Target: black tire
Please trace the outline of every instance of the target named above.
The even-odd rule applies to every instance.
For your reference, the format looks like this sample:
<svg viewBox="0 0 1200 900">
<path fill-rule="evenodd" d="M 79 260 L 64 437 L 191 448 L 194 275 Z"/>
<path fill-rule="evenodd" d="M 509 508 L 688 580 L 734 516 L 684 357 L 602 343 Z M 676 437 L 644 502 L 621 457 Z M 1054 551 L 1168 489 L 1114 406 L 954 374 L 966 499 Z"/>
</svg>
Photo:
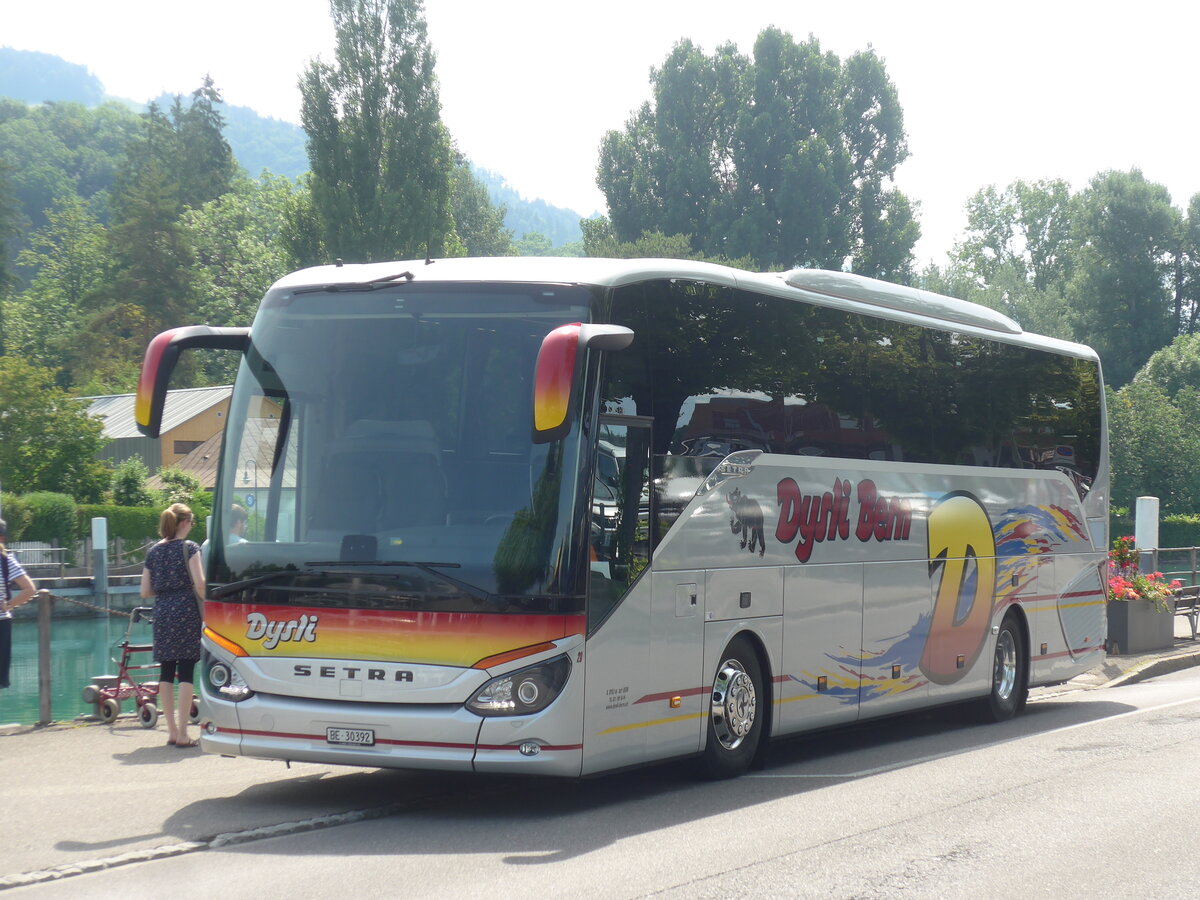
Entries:
<svg viewBox="0 0 1200 900">
<path fill-rule="evenodd" d="M 198 724 L 200 720 L 200 711 L 198 698 L 194 697 L 191 703 L 189 714 L 189 722 L 192 724 Z"/>
<path fill-rule="evenodd" d="M 100 718 L 103 723 L 110 724 L 116 720 L 120 713 L 121 709 L 121 703 L 116 699 L 111 697 L 106 699 L 100 704 L 99 711 Z"/>
<path fill-rule="evenodd" d="M 139 722 L 144 729 L 152 729 L 156 726 L 159 716 L 159 710 L 155 704 L 147 701 L 141 705 L 138 711 L 138 716 Z"/>
<path fill-rule="evenodd" d="M 706 744 L 701 760 L 701 770 L 707 777 L 715 779 L 735 777 L 742 774 L 751 766 L 761 741 L 765 715 L 764 709 L 765 695 L 762 671 L 758 657 L 748 639 L 739 635 L 728 645 L 714 674 L 710 703 Z"/>
<path fill-rule="evenodd" d="M 1028 681 L 1029 661 L 1023 633 L 1014 616 L 1009 615 L 1002 623 L 996 639 L 992 668 L 992 684 L 988 696 L 979 702 L 978 711 L 982 719 L 987 722 L 1001 722 L 1012 718 L 1024 707 L 1028 693 Z"/>
</svg>

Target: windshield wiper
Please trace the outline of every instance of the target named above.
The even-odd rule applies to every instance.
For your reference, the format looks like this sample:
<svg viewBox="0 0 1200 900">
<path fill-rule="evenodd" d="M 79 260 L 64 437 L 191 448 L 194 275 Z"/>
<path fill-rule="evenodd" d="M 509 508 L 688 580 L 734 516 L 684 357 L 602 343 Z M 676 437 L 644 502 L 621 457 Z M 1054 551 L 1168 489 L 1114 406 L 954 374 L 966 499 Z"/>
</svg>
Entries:
<svg viewBox="0 0 1200 900">
<path fill-rule="evenodd" d="M 209 596 L 213 599 L 217 599 L 228 594 L 239 592 L 255 585 L 265 583 L 286 576 L 313 574 L 311 569 L 303 569 L 290 568 L 261 574 L 225 584 L 211 591 Z"/>
<path fill-rule="evenodd" d="M 363 282 L 346 282 L 342 283 L 334 282 L 328 283 L 318 286 L 304 287 L 295 289 L 292 294 L 298 294 L 314 292 L 370 291 L 378 287 L 385 286 L 402 279 L 408 282 L 414 281 L 414 276 L 412 272 L 407 270 L 403 272 Z"/>
<path fill-rule="evenodd" d="M 414 568 L 456 587 L 465 593 L 483 602 L 493 602 L 499 600 L 496 596 L 483 589 L 439 571 L 440 568 L 461 568 L 460 564 L 449 562 L 380 560 L 379 560 L 369 560 L 365 561 L 326 561 L 306 562 L 305 565 L 317 568 L 332 567 L 369 567 L 373 568 L 390 567 L 407 567 Z"/>
</svg>

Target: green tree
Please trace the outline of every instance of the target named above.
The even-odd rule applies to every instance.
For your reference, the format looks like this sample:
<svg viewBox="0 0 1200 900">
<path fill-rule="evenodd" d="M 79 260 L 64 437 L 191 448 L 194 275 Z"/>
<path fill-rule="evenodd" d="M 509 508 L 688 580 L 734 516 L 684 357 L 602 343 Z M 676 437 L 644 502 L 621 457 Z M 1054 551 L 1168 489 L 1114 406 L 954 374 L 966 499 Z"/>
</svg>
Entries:
<svg viewBox="0 0 1200 900">
<path fill-rule="evenodd" d="M 737 268 L 752 269 L 755 262 L 749 257 L 731 260 L 719 257 L 707 258 L 704 254 L 694 250 L 689 236 L 680 234 L 667 235 L 657 231 L 645 231 L 634 241 L 624 242 L 618 239 L 607 218 L 599 217 L 580 221 L 583 237 L 583 255 L 590 257 L 625 259 L 642 258 L 687 259 L 726 265 Z"/>
<path fill-rule="evenodd" d="M 1112 480 L 1111 498 L 1114 504 L 1131 508 L 1138 496 L 1157 496 L 1165 513 L 1192 513 L 1200 508 L 1200 437 L 1180 406 L 1174 403 L 1163 388 L 1149 380 L 1135 380 L 1116 391 L 1109 390 L 1108 399 Z M 1184 400 L 1195 413 L 1197 393 L 1189 388 Z"/>
<path fill-rule="evenodd" d="M 303 126 L 308 136 L 312 200 L 327 252 L 347 260 L 366 261 L 441 255 L 452 228 L 451 197 L 452 152 L 449 137 L 440 119 L 440 105 L 434 71 L 435 56 L 427 41 L 423 7 L 419 0 L 330 0 L 336 39 L 335 62 L 312 61 L 300 80 Z"/>
<path fill-rule="evenodd" d="M 77 103 L 49 103 L 33 107 L 0 97 L 0 162 L 11 166 L 10 181 L 19 229 L 6 260 L 14 264 L 18 253 L 28 247 L 27 238 L 48 225 L 47 213 L 55 208 L 55 204 L 77 194 L 100 221 L 107 222 L 107 195 L 115 183 L 116 173 L 124 164 L 126 144 L 138 133 L 139 118 L 121 103 L 108 103 L 90 110 Z M 23 280 L 31 280 L 37 272 L 18 265 L 16 270 Z"/>
<path fill-rule="evenodd" d="M 157 474 L 163 486 L 164 499 L 167 504 L 180 503 L 187 505 L 193 504 L 197 496 L 202 490 L 201 482 L 194 476 L 176 467 L 165 467 Z"/>
<path fill-rule="evenodd" d="M 32 237 L 29 248 L 18 256 L 18 264 L 36 273 L 30 288 L 5 307 L 5 350 L 20 352 L 27 360 L 46 368 L 58 368 L 67 365 L 71 358 L 84 298 L 103 285 L 111 267 L 103 227 L 89 211 L 86 202 L 76 194 L 59 199 L 47 215 L 47 226 Z"/>
<path fill-rule="evenodd" d="M 1172 343 L 1153 354 L 1135 377 L 1136 382 L 1148 382 L 1158 386 L 1174 402 L 1184 388 L 1200 388 L 1200 335 L 1189 334 L 1177 336 Z"/>
<path fill-rule="evenodd" d="M 1200 320 L 1200 193 L 1191 198 L 1186 217 L 1181 223 L 1179 242 L 1175 260 L 1174 283 L 1175 315 L 1178 333 L 1195 334 Z"/>
<path fill-rule="evenodd" d="M 1099 173 L 1077 198 L 1072 214 L 1072 231 L 1075 247 L 1074 272 L 1066 292 L 1077 339 L 1094 347 L 1102 358 L 1107 383 L 1117 386 L 1126 384 L 1156 350 L 1169 343 L 1178 333 L 1171 287 L 1182 215 L 1172 206 L 1167 188 L 1147 181 L 1137 169 L 1127 172 Z"/>
<path fill-rule="evenodd" d="M 757 38 L 752 62 L 727 44 L 709 57 L 685 39 L 651 75 L 654 99 L 637 110 L 621 132 L 609 132 L 602 142 L 596 182 L 606 196 L 616 237 L 627 244 L 645 232 L 690 235 L 693 249 L 712 257 L 751 257 L 756 269 L 810 265 L 839 269 L 849 262 L 861 274 L 898 279 L 911 277 L 911 252 L 919 233 L 911 202 L 891 185 L 896 169 L 908 153 L 898 95 L 874 51 L 855 54 L 843 62 L 834 54 L 822 51 L 815 37 L 799 44 L 779 29 L 767 28 Z"/>
<path fill-rule="evenodd" d="M 1032 182 L 1016 181 L 1000 192 L 994 185 L 980 190 L 967 202 L 967 226 L 964 237 L 952 251 L 945 283 L 933 289 L 997 309 L 1017 320 L 1027 330 L 1066 339 L 1075 339 L 1064 296 L 1071 271 L 1072 251 L 1070 226 L 1072 197 L 1065 180 Z"/>
<path fill-rule="evenodd" d="M 558 254 L 549 237 L 538 232 L 527 232 L 514 244 L 516 255 L 530 257 L 554 256 Z"/>
<path fill-rule="evenodd" d="M 140 457 L 130 457 L 117 464 L 112 473 L 112 497 L 114 505 L 128 507 L 145 507 L 159 505 L 160 498 L 145 485 L 150 472 Z"/>
<path fill-rule="evenodd" d="M 216 326 L 249 326 L 264 294 L 273 282 L 297 266 L 284 233 L 300 187 L 289 179 L 264 173 L 256 182 L 240 177 L 231 191 L 196 208 L 184 210 L 181 220 L 184 236 L 195 258 L 190 289 L 197 298 L 195 319 Z M 223 352 L 194 355 L 190 362 L 200 370 L 202 383 L 217 384 L 231 382 L 241 354 Z"/>
<path fill-rule="evenodd" d="M 174 146 L 177 154 L 174 159 L 181 202 L 184 206 L 196 208 L 229 192 L 239 169 L 229 144 L 224 136 L 224 118 L 220 110 L 221 97 L 210 76 L 206 75 L 201 86 L 192 93 L 190 102 L 185 106 L 180 96 L 175 96 L 172 111 L 172 119 L 175 136 Z"/>
<path fill-rule="evenodd" d="M 34 366 L 16 355 L 0 358 L 0 481 L 7 489 L 20 493 L 51 490 L 70 494 L 81 502 L 97 502 L 110 483 L 110 471 L 94 457 L 105 443 L 102 422 L 88 415 L 85 405 L 56 386 L 53 371 Z"/>
<path fill-rule="evenodd" d="M 8 263 L 11 245 L 14 243 L 17 230 L 17 220 L 18 210 L 12 187 L 12 168 L 0 156 L 0 304 L 4 301 L 10 289 L 12 276 Z M 2 354 L 7 336 L 7 319 L 3 315 L 3 307 L 0 305 L 0 354 Z"/>
<path fill-rule="evenodd" d="M 505 207 L 492 205 L 486 186 L 473 174 L 468 161 L 459 154 L 452 175 L 452 204 L 455 232 L 465 251 L 465 256 L 504 256 L 513 255 L 512 232 L 504 227 Z"/>
</svg>

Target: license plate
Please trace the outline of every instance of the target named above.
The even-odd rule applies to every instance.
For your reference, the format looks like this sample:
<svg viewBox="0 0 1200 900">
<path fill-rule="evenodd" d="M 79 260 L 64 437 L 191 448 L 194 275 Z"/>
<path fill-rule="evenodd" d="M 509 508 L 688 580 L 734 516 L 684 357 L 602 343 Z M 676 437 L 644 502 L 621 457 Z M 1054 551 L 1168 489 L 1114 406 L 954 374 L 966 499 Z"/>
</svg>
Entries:
<svg viewBox="0 0 1200 900">
<path fill-rule="evenodd" d="M 332 727 L 327 727 L 327 743 L 332 744 L 363 746 L 373 746 L 375 742 L 374 731 L 363 729 L 352 729 Z"/>
</svg>

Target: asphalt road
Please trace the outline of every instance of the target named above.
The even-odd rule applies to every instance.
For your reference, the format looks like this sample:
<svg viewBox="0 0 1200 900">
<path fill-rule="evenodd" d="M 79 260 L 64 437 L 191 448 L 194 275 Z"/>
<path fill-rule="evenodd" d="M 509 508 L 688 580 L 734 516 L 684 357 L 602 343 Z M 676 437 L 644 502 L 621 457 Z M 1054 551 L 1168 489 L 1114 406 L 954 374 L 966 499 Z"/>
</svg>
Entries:
<svg viewBox="0 0 1200 900">
<path fill-rule="evenodd" d="M 1144 898 L 1199 896 L 1186 839 L 1200 812 L 1187 778 L 1200 751 L 1200 669 L 1190 669 L 1120 688 L 1043 694 L 1014 722 L 989 726 L 967 724 L 958 711 L 942 711 L 776 745 L 767 769 L 727 783 L 696 782 L 683 766 L 662 767 L 585 782 L 455 777 L 227 760 L 137 743 L 160 735 L 117 729 L 107 739 L 128 742 L 128 780 L 93 785 L 81 796 L 48 796 L 44 822 L 24 798 L 39 792 L 35 779 L 12 775 L 30 759 L 10 761 L 8 740 L 0 737 L 0 792 L 10 809 L 5 832 L 18 822 L 17 841 L 0 850 L 0 872 L 35 874 L 34 858 L 46 859 L 36 883 L 12 887 L 4 896 L 155 898 L 180 893 L 228 897 L 664 897 L 677 898 L 780 897 L 1049 897 L 1103 894 Z M 53 820 L 62 833 L 40 842 L 36 830 Z M 79 814 L 63 819 L 66 804 L 74 804 Z"/>
</svg>

